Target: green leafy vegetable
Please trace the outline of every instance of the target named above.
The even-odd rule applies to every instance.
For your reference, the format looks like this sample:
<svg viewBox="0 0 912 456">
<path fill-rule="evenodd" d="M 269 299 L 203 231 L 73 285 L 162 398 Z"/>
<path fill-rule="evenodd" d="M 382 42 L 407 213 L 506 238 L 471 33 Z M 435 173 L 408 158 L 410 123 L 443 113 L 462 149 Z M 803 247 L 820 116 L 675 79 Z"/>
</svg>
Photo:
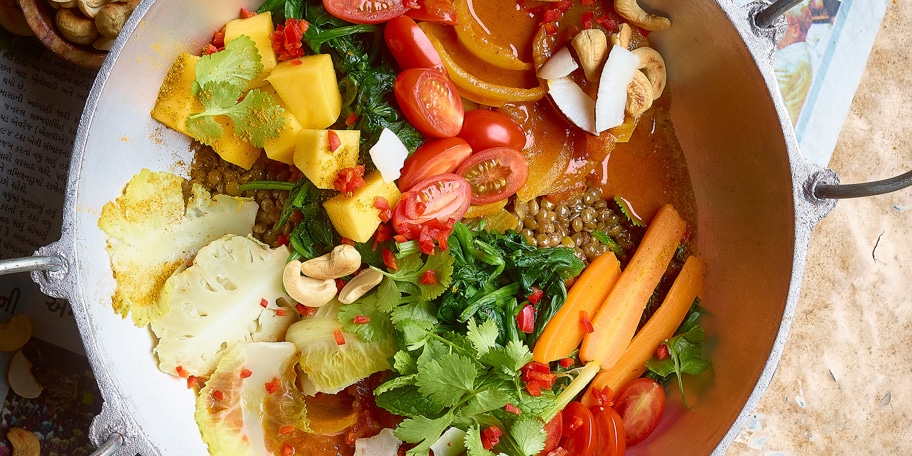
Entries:
<svg viewBox="0 0 912 456">
<path fill-rule="evenodd" d="M 696 301 L 689 314 L 673 337 L 666 342 L 669 354 L 667 358 L 660 360 L 654 355 L 645 365 L 649 370 L 649 376 L 663 383 L 667 383 L 671 375 L 675 375 L 685 406 L 689 408 L 684 395 L 683 374 L 698 375 L 711 367 L 711 362 L 703 356 L 702 348 L 705 338 L 705 332 L 699 324 L 704 311 Z"/>
<path fill-rule="evenodd" d="M 620 210 L 633 225 L 639 227 L 643 227 L 645 226 L 644 222 L 637 217 L 633 212 L 629 206 L 629 203 L 623 198 L 619 196 L 615 196 L 614 199 L 615 203 L 619 206 Z"/>
<path fill-rule="evenodd" d="M 191 114 L 187 120 L 187 126 L 192 135 L 203 143 L 211 145 L 221 137 L 224 131 L 223 125 L 216 120 L 215 116 L 228 116 L 233 122 L 237 135 L 257 147 L 262 147 L 266 139 L 278 137 L 284 122 L 283 109 L 278 106 L 271 95 L 256 89 L 244 93 L 250 81 L 254 79 L 262 72 L 263 68 L 255 43 L 247 36 L 242 35 L 226 44 L 225 50 L 200 57 L 196 67 L 196 78 L 191 87 L 192 93 L 204 107 L 204 112 Z"/>
</svg>

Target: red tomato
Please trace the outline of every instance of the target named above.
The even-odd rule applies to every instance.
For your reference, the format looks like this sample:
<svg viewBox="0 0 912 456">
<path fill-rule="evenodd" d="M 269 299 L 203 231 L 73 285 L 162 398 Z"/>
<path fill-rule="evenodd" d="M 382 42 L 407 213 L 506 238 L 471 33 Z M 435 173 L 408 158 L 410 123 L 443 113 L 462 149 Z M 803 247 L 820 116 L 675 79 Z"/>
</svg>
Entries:
<svg viewBox="0 0 912 456">
<path fill-rule="evenodd" d="M 563 430 L 562 434 L 563 438 L 560 446 L 568 452 L 567 454 L 577 456 L 593 456 L 597 445 L 596 432 L 593 416 L 589 409 L 579 402 L 571 402 L 566 406 L 562 412 Z"/>
<path fill-rule="evenodd" d="M 384 29 L 384 36 L 386 44 L 402 71 L 411 68 L 434 68 L 446 74 L 440 55 L 434 47 L 426 34 L 413 19 L 407 16 L 400 16 L 387 22 Z"/>
<path fill-rule="evenodd" d="M 409 10 L 406 14 L 416 20 L 432 22 L 437 22 L 449 25 L 457 25 L 458 21 L 457 14 L 452 0 L 417 0 L 417 7 Z"/>
<path fill-rule="evenodd" d="M 430 177 L 455 171 L 461 163 L 471 156 L 472 149 L 465 141 L 456 137 L 430 141 L 421 146 L 405 160 L 398 183 L 399 189 L 406 192 L 416 183 Z"/>
<path fill-rule="evenodd" d="M 537 456 L 544 456 L 559 446 L 563 427 L 562 413 L 558 413 L 552 420 L 545 424 L 544 429 L 546 436 L 546 440 L 544 449 Z"/>
<path fill-rule="evenodd" d="M 525 184 L 528 177 L 529 168 L 525 158 L 520 152 L 515 149 L 503 147 L 494 147 L 475 153 L 460 165 L 456 173 L 464 177 L 470 183 L 472 192 L 472 205 L 483 205 L 504 199 L 513 194 Z"/>
<path fill-rule="evenodd" d="M 420 229 L 420 225 L 435 220 L 442 222 L 461 219 L 467 211 L 470 203 L 471 193 L 468 182 L 460 176 L 455 174 L 443 174 L 426 179 L 414 185 L 409 191 L 402 193 L 400 200 L 394 211 L 392 220 L 395 230 L 400 234 L 406 235 Z"/>
<path fill-rule="evenodd" d="M 622 419 L 625 432 L 626 445 L 631 446 L 647 438 L 657 427 L 665 407 L 666 397 L 663 387 L 653 380 L 646 378 L 639 378 L 621 388 L 615 398 L 613 407 L 618 413 Z"/>
<path fill-rule="evenodd" d="M 605 456 L 623 456 L 626 450 L 625 433 L 623 422 L 619 414 L 613 408 L 606 406 L 594 406 L 589 409 L 593 413 L 597 437 L 597 446 L 600 450 L 600 455 Z"/>
<path fill-rule="evenodd" d="M 436 70 L 424 68 L 411 68 L 400 73 L 397 77 L 394 84 L 394 94 L 405 116 L 412 125 L 427 136 L 438 138 L 452 137 L 457 135 L 462 127 L 464 112 L 462 101 L 455 85 L 444 75 Z"/>
<path fill-rule="evenodd" d="M 507 147 L 519 150 L 524 148 L 526 141 L 526 137 L 520 125 L 507 115 L 496 111 L 484 109 L 478 109 L 465 112 L 462 129 L 458 135 L 465 140 L 474 150 L 479 151 L 494 147 Z"/>
<path fill-rule="evenodd" d="M 391 19 L 405 14 L 410 8 L 404 5 L 402 0 L 323 0 L 323 5 L 330 14 L 336 17 L 350 22 L 364 24 L 373 24 L 385 22 Z"/>
</svg>

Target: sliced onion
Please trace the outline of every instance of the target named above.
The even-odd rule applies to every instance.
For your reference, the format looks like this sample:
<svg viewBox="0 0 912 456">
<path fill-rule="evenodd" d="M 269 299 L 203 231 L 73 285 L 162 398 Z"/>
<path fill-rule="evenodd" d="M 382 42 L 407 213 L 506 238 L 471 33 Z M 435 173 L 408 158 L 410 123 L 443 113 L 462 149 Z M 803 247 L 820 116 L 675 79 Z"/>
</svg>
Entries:
<svg viewBox="0 0 912 456">
<path fill-rule="evenodd" d="M 624 123 L 627 87 L 633 78 L 639 64 L 639 58 L 625 48 L 615 45 L 610 52 L 601 74 L 595 106 L 595 132 L 600 133 L 608 129 Z"/>
<path fill-rule="evenodd" d="M 555 79 L 567 76 L 578 68 L 578 64 L 572 56 L 568 48 L 564 46 L 554 53 L 538 70 L 537 76 L 544 79 Z"/>
<path fill-rule="evenodd" d="M 400 177 L 401 170 L 409 153 L 408 150 L 395 133 L 384 127 L 375 145 L 370 148 L 369 153 L 373 162 L 381 174 L 384 182 L 391 183 Z"/>
<path fill-rule="evenodd" d="M 548 88 L 548 93 L 557 107 L 569 121 L 581 129 L 590 133 L 595 133 L 595 101 L 589 96 L 569 77 L 563 77 L 561 78 L 551 79 L 547 80 Z"/>
</svg>

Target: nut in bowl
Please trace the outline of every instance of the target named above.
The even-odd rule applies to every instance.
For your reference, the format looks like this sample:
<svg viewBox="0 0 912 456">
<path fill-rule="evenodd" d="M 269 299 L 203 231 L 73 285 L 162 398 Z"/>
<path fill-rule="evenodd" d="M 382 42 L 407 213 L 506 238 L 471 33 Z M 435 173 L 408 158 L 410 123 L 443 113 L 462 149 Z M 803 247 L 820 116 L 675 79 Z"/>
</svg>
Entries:
<svg viewBox="0 0 912 456">
<path fill-rule="evenodd" d="M 138 4 L 140 0 L 71 0 L 67 1 L 49 0 L 16 0 L 34 34 L 48 49 L 68 61 L 89 68 L 99 68 L 127 20 Z"/>
</svg>

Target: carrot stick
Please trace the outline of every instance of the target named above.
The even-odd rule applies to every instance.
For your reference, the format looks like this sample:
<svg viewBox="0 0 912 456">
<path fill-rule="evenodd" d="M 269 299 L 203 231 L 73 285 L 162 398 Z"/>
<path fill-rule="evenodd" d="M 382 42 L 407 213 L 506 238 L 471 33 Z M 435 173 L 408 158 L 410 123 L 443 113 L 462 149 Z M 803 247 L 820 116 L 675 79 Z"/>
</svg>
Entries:
<svg viewBox="0 0 912 456">
<path fill-rule="evenodd" d="M 580 351 L 580 361 L 598 361 L 605 370 L 614 366 L 629 344 L 635 332 L 647 302 L 664 273 L 680 242 L 685 230 L 685 222 L 671 205 L 666 205 L 659 210 L 647 230 L 637 250 L 606 299 L 592 320 L 594 331 L 584 336 Z"/>
<path fill-rule="evenodd" d="M 702 292 L 705 267 L 703 262 L 692 255 L 687 260 L 659 308 L 635 336 L 616 364 L 607 370 L 602 370 L 596 377 L 583 397 L 582 402 L 588 406 L 596 405 L 597 400 L 594 392 L 608 388 L 614 392 L 642 375 L 646 368 L 645 364 L 662 342 L 672 337 L 686 316 L 693 302 Z"/>
<path fill-rule="evenodd" d="M 585 311 L 589 315 L 594 315 L 616 282 L 621 273 L 619 262 L 613 253 L 608 251 L 596 258 L 583 272 L 569 290 L 564 304 L 552 317 L 546 325 L 533 350 L 533 360 L 546 363 L 569 356 L 579 345 L 586 333 L 580 323 L 580 311 Z"/>
</svg>

